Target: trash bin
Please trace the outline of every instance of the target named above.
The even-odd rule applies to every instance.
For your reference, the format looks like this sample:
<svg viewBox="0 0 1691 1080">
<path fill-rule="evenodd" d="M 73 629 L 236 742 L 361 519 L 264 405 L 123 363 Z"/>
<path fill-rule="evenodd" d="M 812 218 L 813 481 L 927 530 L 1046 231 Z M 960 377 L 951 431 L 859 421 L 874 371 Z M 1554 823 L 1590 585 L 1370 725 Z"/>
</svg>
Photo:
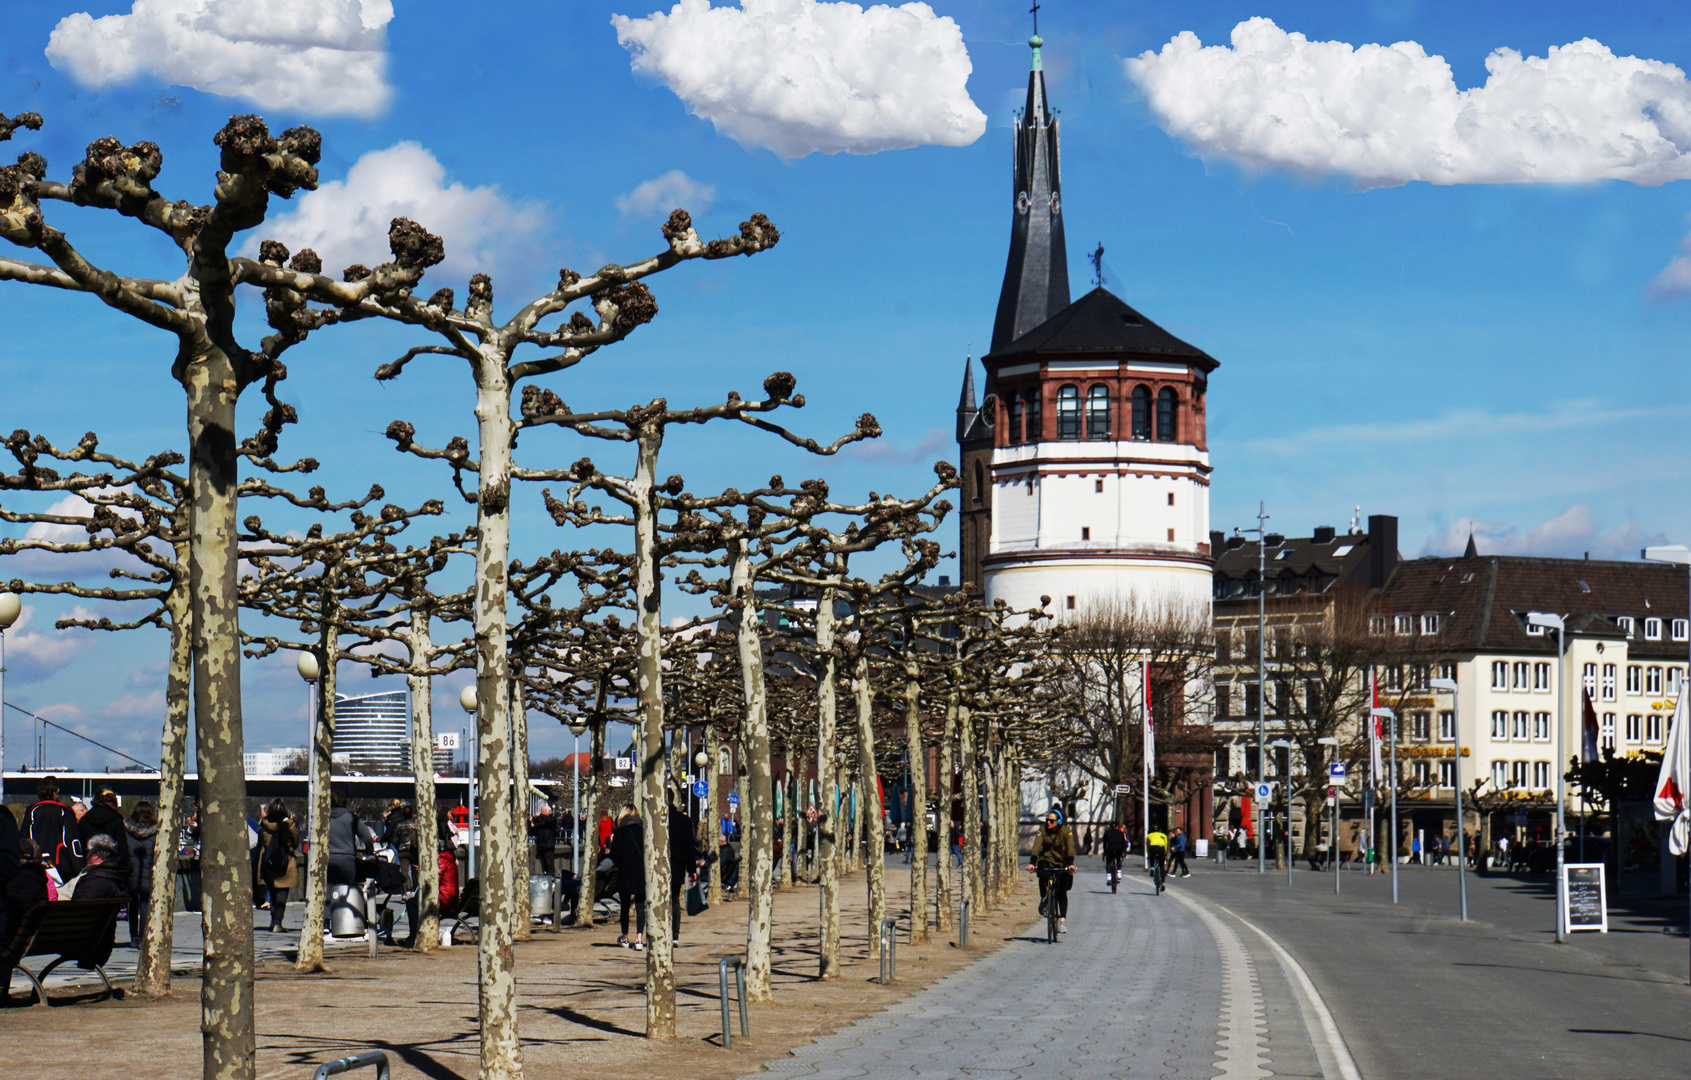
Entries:
<svg viewBox="0 0 1691 1080">
<path fill-rule="evenodd" d="M 329 888 L 328 918 L 329 932 L 336 937 L 360 937 L 366 932 L 365 899 L 360 888 L 355 885 L 334 885 Z"/>
<path fill-rule="evenodd" d="M 543 874 L 535 874 L 530 877 L 530 899 L 531 917 L 551 919 L 554 908 L 554 900 L 558 884 L 554 876 Z"/>
</svg>

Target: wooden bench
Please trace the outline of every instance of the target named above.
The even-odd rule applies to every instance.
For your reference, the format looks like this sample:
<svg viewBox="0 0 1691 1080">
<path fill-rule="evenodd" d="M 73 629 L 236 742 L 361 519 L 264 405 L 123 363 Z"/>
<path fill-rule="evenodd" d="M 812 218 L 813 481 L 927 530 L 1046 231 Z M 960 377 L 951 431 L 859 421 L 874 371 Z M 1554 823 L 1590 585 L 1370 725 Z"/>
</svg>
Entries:
<svg viewBox="0 0 1691 1080">
<path fill-rule="evenodd" d="M 122 998 L 124 991 L 113 986 L 101 965 L 90 960 L 114 929 L 117 920 L 129 901 L 121 899 L 51 901 L 39 903 L 26 912 L 16 932 L 0 953 L 0 970 L 4 970 L 9 983 L 12 970 L 21 970 L 33 985 L 40 1004 L 51 1004 L 43 981 L 59 966 L 72 961 L 99 974 L 105 988 L 100 997 Z M 23 963 L 24 957 L 55 956 L 39 973 L 32 973 Z M 8 986 L 7 1001 L 11 1000 Z"/>
</svg>

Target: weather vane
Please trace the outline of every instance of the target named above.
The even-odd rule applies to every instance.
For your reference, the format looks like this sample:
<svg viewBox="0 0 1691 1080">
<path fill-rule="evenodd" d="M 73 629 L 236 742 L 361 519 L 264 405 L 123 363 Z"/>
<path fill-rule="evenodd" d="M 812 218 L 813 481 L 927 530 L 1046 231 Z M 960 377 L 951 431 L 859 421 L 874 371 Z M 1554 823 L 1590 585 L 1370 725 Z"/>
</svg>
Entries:
<svg viewBox="0 0 1691 1080">
<path fill-rule="evenodd" d="M 1102 269 L 1102 261 L 1105 249 L 1100 241 L 1096 250 L 1087 257 L 1094 264 L 1095 287 L 1102 287 L 1105 281 Z"/>
</svg>

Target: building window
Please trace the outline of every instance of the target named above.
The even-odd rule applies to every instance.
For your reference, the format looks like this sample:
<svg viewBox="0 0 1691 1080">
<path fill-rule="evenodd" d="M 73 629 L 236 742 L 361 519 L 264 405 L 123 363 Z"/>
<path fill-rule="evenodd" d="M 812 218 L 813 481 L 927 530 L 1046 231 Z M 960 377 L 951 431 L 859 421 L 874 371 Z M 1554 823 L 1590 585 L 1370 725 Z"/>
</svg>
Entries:
<svg viewBox="0 0 1691 1080">
<path fill-rule="evenodd" d="M 1630 616 L 1618 616 L 1612 619 L 1628 638 L 1634 637 L 1634 619 Z"/>
<path fill-rule="evenodd" d="M 1600 741 L 1602 747 L 1611 749 L 1615 746 L 1616 723 L 1616 714 L 1611 712 L 1602 713 L 1600 728 Z"/>
<path fill-rule="evenodd" d="M 1508 664 L 1503 661 L 1494 661 L 1491 665 L 1491 690 L 1507 690 Z"/>
<path fill-rule="evenodd" d="M 1497 710 L 1492 712 L 1491 733 L 1491 740 L 1496 741 L 1503 741 L 1507 740 L 1508 712 L 1501 710 Z"/>
<path fill-rule="evenodd" d="M 1533 690 L 1538 691 L 1550 691 L 1551 667 L 1549 663 L 1540 662 L 1534 665 L 1534 679 Z"/>
<path fill-rule="evenodd" d="M 1260 685 L 1253 682 L 1245 684 L 1245 716 L 1250 717 L 1255 717 L 1259 715 L 1260 709 Z M 1251 747 L 1253 752 L 1256 747 Z"/>
<path fill-rule="evenodd" d="M 1167 493 L 1167 505 L 1171 506 L 1175 506 L 1175 493 L 1171 491 Z"/>
<path fill-rule="evenodd" d="M 1081 532 L 1081 537 L 1082 541 L 1090 541 L 1090 527 L 1082 527 Z"/>
<path fill-rule="evenodd" d="M 1452 760 L 1440 760 L 1439 765 L 1439 783 L 1442 788 L 1454 788 L 1456 776 L 1456 762 Z"/>
<path fill-rule="evenodd" d="M 1672 696 L 1676 696 L 1680 693 L 1681 669 L 1674 667 L 1669 667 L 1666 672 L 1667 677 L 1666 688 L 1666 693 Z"/>
<path fill-rule="evenodd" d="M 1400 691 L 1402 687 L 1402 665 L 1388 665 L 1384 668 L 1386 689 L 1390 691 Z"/>
<path fill-rule="evenodd" d="M 1646 692 L 1653 695 L 1660 695 L 1663 691 L 1662 667 L 1652 666 L 1646 669 L 1645 676 L 1645 682 Z"/>
<path fill-rule="evenodd" d="M 977 460 L 973 466 L 974 489 L 972 495 L 972 503 L 979 506 L 982 502 L 985 484 L 984 473 L 981 463 Z"/>
<path fill-rule="evenodd" d="M 1438 634 L 1439 626 L 1439 616 L 1436 614 L 1423 614 L 1421 617 L 1421 633 L 1428 635 Z"/>
<path fill-rule="evenodd" d="M 1216 688 L 1216 711 L 1218 716 L 1225 717 L 1232 715 L 1230 708 L 1231 700 L 1231 687 L 1226 684 L 1219 684 Z"/>
<path fill-rule="evenodd" d="M 1430 786 L 1430 764 L 1424 761 L 1418 761 L 1413 764 L 1412 772 L 1413 782 L 1416 787 L 1425 787 Z"/>
<path fill-rule="evenodd" d="M 1441 710 L 1439 714 L 1438 738 L 1442 741 L 1453 741 L 1455 737 L 1455 714 L 1453 710 Z"/>
<path fill-rule="evenodd" d="M 1625 723 L 1625 741 L 1629 743 L 1637 743 L 1641 741 L 1642 727 L 1642 716 L 1638 714 L 1628 714 Z"/>
<path fill-rule="evenodd" d="M 1529 775 L 1529 762 L 1521 761 L 1512 762 L 1511 779 L 1511 786 L 1519 788 L 1527 788 Z"/>
<path fill-rule="evenodd" d="M 1604 663 L 1602 670 L 1601 693 L 1603 701 L 1616 701 L 1617 681 L 1617 666 L 1612 663 Z"/>
<path fill-rule="evenodd" d="M 1597 691 L 1596 673 L 1597 665 L 1593 663 L 1587 663 L 1583 665 L 1582 674 L 1583 687 L 1586 694 L 1595 698 Z"/>
<path fill-rule="evenodd" d="M 1634 695 L 1641 693 L 1642 689 L 1642 666 L 1633 664 L 1626 668 L 1626 693 Z"/>
<path fill-rule="evenodd" d="M 1551 788 L 1550 773 L 1550 763 L 1546 761 L 1538 761 L 1533 763 L 1533 788 L 1540 790 L 1545 790 Z"/>
<path fill-rule="evenodd" d="M 1095 493 L 1104 493 L 1104 480 L 1100 478 L 1095 480 Z"/>
<path fill-rule="evenodd" d="M 1671 621 L 1671 636 L 1674 641 L 1687 641 L 1688 631 L 1691 627 L 1687 625 L 1689 620 L 1676 618 Z"/>
<path fill-rule="evenodd" d="M 1178 442 L 1177 421 L 1177 394 L 1172 388 L 1164 387 L 1157 395 L 1157 442 Z"/>
<path fill-rule="evenodd" d="M 1649 617 L 1644 620 L 1644 637 L 1648 640 L 1660 640 L 1662 635 L 1662 620 L 1657 617 Z"/>
<path fill-rule="evenodd" d="M 1508 763 L 1503 761 L 1494 761 L 1491 768 L 1493 788 L 1501 790 L 1508 787 Z"/>
<path fill-rule="evenodd" d="M 1378 636 L 1382 636 L 1386 634 L 1387 630 L 1387 618 L 1383 615 L 1371 615 L 1369 619 L 1369 631 L 1371 635 Z"/>
<path fill-rule="evenodd" d="M 1010 393 L 1009 398 L 1009 425 L 1007 433 L 1007 441 L 1009 445 L 1019 445 L 1022 441 L 1024 408 L 1022 396 L 1018 393 Z"/>
<path fill-rule="evenodd" d="M 1167 538 L 1168 542 L 1174 542 L 1176 538 L 1175 535 L 1175 531 L 1172 527 L 1167 530 Z"/>
<path fill-rule="evenodd" d="M 1076 597 L 1072 595 L 1068 595 L 1066 598 L 1065 606 L 1067 610 L 1076 610 Z"/>
<path fill-rule="evenodd" d="M 1400 613 L 1395 616 L 1394 623 L 1395 633 L 1400 636 L 1407 636 L 1414 633 L 1414 615 Z"/>
<path fill-rule="evenodd" d="M 1645 736 L 1645 741 L 1651 743 L 1661 743 L 1663 734 L 1663 716 L 1659 714 L 1649 714 L 1646 719 Z"/>
<path fill-rule="evenodd" d="M 1456 681 L 1458 677 L 1458 670 L 1459 666 L 1456 662 L 1450 661 L 1443 661 L 1438 664 L 1440 677 L 1452 681 Z"/>
<path fill-rule="evenodd" d="M 1061 387 L 1058 394 L 1058 439 L 1072 440 L 1081 438 L 1081 422 L 1080 401 L 1078 388 L 1072 384 Z"/>
<path fill-rule="evenodd" d="M 1410 738 L 1415 741 L 1427 741 L 1429 737 L 1430 723 L 1430 715 L 1425 712 L 1415 712 L 1410 715 Z"/>
<path fill-rule="evenodd" d="M 1517 741 L 1526 741 L 1529 737 L 1529 714 L 1524 711 L 1518 711 L 1513 714 L 1512 738 Z"/>
<path fill-rule="evenodd" d="M 1086 405 L 1087 440 L 1108 440 L 1112 438 L 1110 419 L 1110 403 L 1108 387 L 1102 385 L 1095 385 L 1088 390 Z"/>
<path fill-rule="evenodd" d="M 1026 494 L 1030 496 L 1034 495 L 1035 481 L 1031 476 L 1026 479 Z"/>
<path fill-rule="evenodd" d="M 1512 684 L 1514 690 L 1524 691 L 1529 688 L 1529 664 L 1525 662 L 1515 662 L 1512 666 L 1513 679 Z"/>
<path fill-rule="evenodd" d="M 1131 438 L 1139 440 L 1150 440 L 1152 435 L 1151 420 L 1151 393 L 1148 387 L 1139 384 L 1132 392 L 1132 421 Z"/>
<path fill-rule="evenodd" d="M 1038 386 L 1025 391 L 1025 438 L 1027 443 L 1036 443 L 1042 440 L 1042 415 L 1041 392 Z"/>
<path fill-rule="evenodd" d="M 1539 741 L 1547 741 L 1550 737 L 1550 713 L 1541 711 L 1534 714 L 1533 719 L 1533 739 Z"/>
</svg>

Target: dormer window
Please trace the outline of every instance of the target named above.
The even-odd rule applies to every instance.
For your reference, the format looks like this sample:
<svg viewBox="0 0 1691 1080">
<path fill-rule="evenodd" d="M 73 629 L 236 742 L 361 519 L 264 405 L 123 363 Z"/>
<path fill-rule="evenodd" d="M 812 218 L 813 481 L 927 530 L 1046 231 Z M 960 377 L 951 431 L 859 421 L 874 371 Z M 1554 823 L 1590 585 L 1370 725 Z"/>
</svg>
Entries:
<svg viewBox="0 0 1691 1080">
<path fill-rule="evenodd" d="M 1629 616 L 1619 616 L 1614 618 L 1614 622 L 1624 633 L 1629 638 L 1633 638 L 1635 631 L 1635 621 L 1633 617 Z"/>
<path fill-rule="evenodd" d="M 1662 636 L 1662 620 L 1657 617 L 1649 617 L 1644 620 L 1644 637 L 1648 640 L 1660 640 Z"/>
</svg>

